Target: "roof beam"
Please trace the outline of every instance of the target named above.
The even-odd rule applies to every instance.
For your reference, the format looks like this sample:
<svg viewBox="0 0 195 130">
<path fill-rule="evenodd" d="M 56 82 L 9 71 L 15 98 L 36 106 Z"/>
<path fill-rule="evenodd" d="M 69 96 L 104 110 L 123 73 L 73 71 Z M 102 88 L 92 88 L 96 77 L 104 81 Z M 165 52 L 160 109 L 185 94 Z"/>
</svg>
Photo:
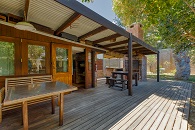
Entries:
<svg viewBox="0 0 195 130">
<path fill-rule="evenodd" d="M 128 43 L 128 40 L 123 40 L 125 41 L 120 41 L 118 42 L 105 45 L 103 46 L 106 47 L 110 47 L 119 45 L 123 44 Z"/>
<path fill-rule="evenodd" d="M 62 31 L 68 27 L 82 15 L 76 12 L 66 21 L 56 30 L 54 34 L 57 35 L 59 35 Z"/>
<path fill-rule="evenodd" d="M 135 53 L 137 53 L 145 55 L 156 54 L 155 52 L 151 51 L 147 50 L 149 51 L 137 52 Z M 118 53 L 127 54 L 128 52 L 128 50 L 120 50 L 122 51 L 117 51 Z M 134 49 L 133 52 L 135 52 Z"/>
<path fill-rule="evenodd" d="M 28 12 L 29 8 L 30 0 L 26 0 L 25 2 L 24 15 L 24 20 L 27 21 L 28 16 Z"/>
<path fill-rule="evenodd" d="M 138 52 L 144 55 L 146 55 L 157 54 L 155 52 L 151 51 L 147 51 L 143 52 Z"/>
<path fill-rule="evenodd" d="M 121 46 L 123 47 L 112 48 L 112 51 L 123 49 L 127 49 L 129 47 L 127 46 Z"/>
<path fill-rule="evenodd" d="M 81 39 L 82 40 L 92 36 L 103 31 L 107 29 L 106 27 L 102 26 L 97 28 L 96 29 L 89 32 L 79 37 L 79 41 Z"/>
<path fill-rule="evenodd" d="M 129 48 L 127 47 L 129 46 L 124 46 L 120 47 L 112 48 L 112 50 L 125 49 Z M 132 46 L 133 48 L 138 47 L 143 47 L 141 45 L 137 44 L 133 44 Z"/>
<path fill-rule="evenodd" d="M 133 35 L 132 36 L 133 41 L 137 43 L 150 50 L 156 53 L 158 53 L 158 50 L 147 44 L 145 42 Z"/>
<path fill-rule="evenodd" d="M 151 51 L 149 49 L 145 48 L 141 47 L 143 48 L 133 48 L 133 51 L 140 51 L 138 52 L 143 51 Z"/>
<path fill-rule="evenodd" d="M 94 48 L 95 47 L 99 47 L 107 50 L 112 50 L 109 48 L 107 48 L 99 44 L 95 44 L 93 43 Z"/>
<path fill-rule="evenodd" d="M 106 41 L 113 39 L 114 39 L 121 36 L 120 34 L 114 34 L 112 35 L 111 35 L 107 37 L 102 38 L 92 42 L 95 44 L 100 43 Z"/>
<path fill-rule="evenodd" d="M 128 50 L 127 48 L 127 50 L 123 50 L 117 51 L 116 52 L 124 54 L 127 54 Z"/>
<path fill-rule="evenodd" d="M 114 24 L 108 20 L 91 10 L 92 9 L 87 8 L 79 2 L 75 0 L 54 0 L 65 6 L 79 13 L 95 22 L 100 24 L 101 25 L 102 25 L 111 30 L 126 37 L 127 38 L 129 38 L 129 33 L 127 31 L 120 27 Z"/>
</svg>

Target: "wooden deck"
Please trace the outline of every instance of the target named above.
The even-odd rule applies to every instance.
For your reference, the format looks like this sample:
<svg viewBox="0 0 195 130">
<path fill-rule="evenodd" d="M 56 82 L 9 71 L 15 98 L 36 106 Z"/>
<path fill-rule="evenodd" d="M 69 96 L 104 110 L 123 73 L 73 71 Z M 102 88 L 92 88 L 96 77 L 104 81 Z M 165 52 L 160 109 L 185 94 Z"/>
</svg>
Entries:
<svg viewBox="0 0 195 130">
<path fill-rule="evenodd" d="M 64 126 L 58 126 L 59 122 L 59 116 L 58 112 L 59 108 L 56 106 L 55 114 L 51 115 L 51 107 L 50 102 L 46 102 L 30 106 L 29 107 L 29 129 L 36 130 L 56 129 L 63 130 L 72 130 L 70 129 L 79 130 L 83 130 L 88 129 L 93 130 L 97 129 L 98 130 L 107 129 L 116 130 L 120 129 L 122 130 L 127 129 L 132 130 L 134 129 L 139 130 L 143 129 L 146 130 L 150 129 L 153 130 L 157 129 L 162 130 L 166 129 L 167 130 L 175 129 L 176 130 L 187 130 L 187 122 L 189 110 L 189 105 L 191 93 L 191 84 L 183 82 L 177 81 L 162 81 L 158 83 L 154 80 L 150 80 L 147 82 L 139 82 L 139 85 L 133 87 L 133 96 L 128 96 L 128 90 L 122 91 L 118 88 L 108 88 L 108 85 L 105 84 L 105 80 L 99 80 L 97 88 L 89 89 L 81 89 L 68 95 L 64 96 L 65 107 L 64 110 Z M 14 130 L 23 128 L 22 123 L 21 109 L 16 109 L 9 111 L 3 112 L 3 121 L 0 125 L 0 130 Z"/>
</svg>

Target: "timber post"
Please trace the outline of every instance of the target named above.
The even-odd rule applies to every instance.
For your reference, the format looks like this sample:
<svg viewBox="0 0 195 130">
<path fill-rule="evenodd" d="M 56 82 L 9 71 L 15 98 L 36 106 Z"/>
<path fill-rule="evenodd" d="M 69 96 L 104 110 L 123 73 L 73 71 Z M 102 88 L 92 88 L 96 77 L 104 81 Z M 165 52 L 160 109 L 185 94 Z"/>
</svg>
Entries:
<svg viewBox="0 0 195 130">
<path fill-rule="evenodd" d="M 130 33 L 130 36 L 128 42 L 128 95 L 132 96 L 132 33 Z"/>
</svg>

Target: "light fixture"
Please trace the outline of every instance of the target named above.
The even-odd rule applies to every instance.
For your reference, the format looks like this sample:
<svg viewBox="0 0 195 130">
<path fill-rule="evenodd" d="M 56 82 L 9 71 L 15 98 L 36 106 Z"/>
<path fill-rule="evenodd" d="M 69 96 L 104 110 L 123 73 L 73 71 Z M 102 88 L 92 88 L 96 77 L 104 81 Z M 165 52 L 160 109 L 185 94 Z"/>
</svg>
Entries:
<svg viewBox="0 0 195 130">
<path fill-rule="evenodd" d="M 21 22 L 16 23 L 14 27 L 17 29 L 21 30 L 34 31 L 37 29 L 31 24 L 25 21 L 23 21 Z"/>
</svg>

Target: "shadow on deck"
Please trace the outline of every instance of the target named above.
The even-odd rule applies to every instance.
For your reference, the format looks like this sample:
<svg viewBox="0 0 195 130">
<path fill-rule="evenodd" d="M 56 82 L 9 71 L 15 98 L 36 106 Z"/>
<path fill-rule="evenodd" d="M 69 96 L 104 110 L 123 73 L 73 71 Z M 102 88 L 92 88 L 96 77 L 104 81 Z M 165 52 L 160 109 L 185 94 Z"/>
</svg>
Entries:
<svg viewBox="0 0 195 130">
<path fill-rule="evenodd" d="M 166 81 L 156 82 L 156 80 L 150 80 L 146 82 L 139 82 L 139 85 L 133 87 L 133 96 L 128 96 L 128 90 L 123 91 L 117 88 L 108 88 L 108 85 L 105 84 L 105 80 L 99 80 L 97 88 L 87 89 L 80 89 L 68 95 L 64 96 L 65 107 L 64 108 L 64 126 L 58 126 L 59 122 L 58 107 L 56 107 L 55 114 L 51 115 L 51 109 L 50 102 L 46 102 L 30 106 L 29 107 L 29 129 L 35 130 L 42 129 L 76 129 L 80 130 L 89 129 L 93 130 L 96 129 L 102 130 L 103 129 L 137 129 L 137 130 L 150 128 L 155 129 L 180 129 L 185 130 L 188 117 L 190 96 L 191 96 L 191 84 L 183 82 L 177 81 Z M 7 130 L 23 129 L 22 122 L 21 108 L 14 110 L 3 112 L 3 121 L 0 125 L 0 129 Z"/>
</svg>

